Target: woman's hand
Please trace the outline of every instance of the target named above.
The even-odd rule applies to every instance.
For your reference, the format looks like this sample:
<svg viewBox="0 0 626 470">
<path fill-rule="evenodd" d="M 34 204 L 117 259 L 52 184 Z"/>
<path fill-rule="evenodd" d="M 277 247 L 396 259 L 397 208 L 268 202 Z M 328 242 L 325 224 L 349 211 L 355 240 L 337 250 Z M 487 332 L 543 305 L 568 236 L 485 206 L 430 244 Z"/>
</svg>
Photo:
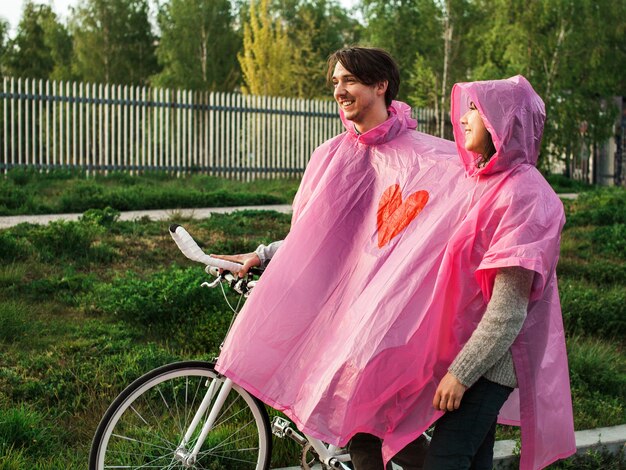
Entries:
<svg viewBox="0 0 626 470">
<path fill-rule="evenodd" d="M 454 376 L 449 371 L 442 379 L 437 388 L 433 401 L 433 405 L 436 410 L 445 411 L 452 411 L 458 409 L 460 405 L 462 397 L 467 388 Z"/>
<path fill-rule="evenodd" d="M 261 264 L 261 260 L 255 252 L 250 253 L 233 255 L 222 255 L 210 254 L 211 257 L 242 264 L 242 268 L 237 272 L 239 278 L 244 277 L 250 268 L 260 266 Z"/>
</svg>

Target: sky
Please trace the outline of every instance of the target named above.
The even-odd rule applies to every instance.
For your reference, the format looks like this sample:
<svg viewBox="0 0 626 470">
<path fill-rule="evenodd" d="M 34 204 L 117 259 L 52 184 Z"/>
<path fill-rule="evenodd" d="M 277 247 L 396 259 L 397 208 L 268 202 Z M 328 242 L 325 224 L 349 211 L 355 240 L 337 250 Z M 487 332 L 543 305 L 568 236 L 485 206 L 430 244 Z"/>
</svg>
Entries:
<svg viewBox="0 0 626 470">
<path fill-rule="evenodd" d="M 14 33 L 19 22 L 21 16 L 24 0 L 2 0 L 2 3 L 0 7 L 0 16 L 9 22 L 11 29 L 11 36 Z M 64 23 L 69 15 L 69 7 L 76 5 L 78 0 L 36 0 L 36 3 L 45 3 L 51 5 L 53 9 Z M 349 9 L 356 4 L 357 0 L 340 0 L 340 4 Z"/>
</svg>

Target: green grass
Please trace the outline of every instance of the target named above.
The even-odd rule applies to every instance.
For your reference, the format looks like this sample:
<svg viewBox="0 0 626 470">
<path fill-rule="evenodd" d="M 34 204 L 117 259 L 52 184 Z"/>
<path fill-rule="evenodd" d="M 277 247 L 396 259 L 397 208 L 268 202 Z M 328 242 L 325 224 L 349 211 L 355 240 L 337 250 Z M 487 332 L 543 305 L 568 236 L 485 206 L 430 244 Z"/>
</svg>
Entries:
<svg viewBox="0 0 626 470">
<path fill-rule="evenodd" d="M 137 176 L 122 172 L 88 176 L 84 172 L 57 170 L 47 173 L 41 173 L 31 169 L 13 169 L 0 182 L 0 215 L 64 213 L 83 212 L 90 209 L 102 209 L 109 207 L 122 211 L 144 209 L 164 209 L 276 204 L 290 204 L 298 185 L 298 179 L 258 180 L 246 183 L 220 178 L 197 174 L 174 178 L 166 173 L 153 172 Z"/>
<path fill-rule="evenodd" d="M 176 178 L 165 172 L 148 172 L 140 175 L 123 172 L 112 172 L 106 175 L 100 174 L 87 175 L 83 170 L 54 170 L 42 173 L 32 168 L 17 168 L 9 171 L 5 178 L 0 178 L 0 215 L 42 214 L 83 212 L 92 209 L 111 207 L 119 211 L 136 210 L 276 204 L 290 204 L 299 184 L 299 178 L 259 179 L 244 183 L 238 181 L 199 174 L 182 175 Z M 576 192 L 580 193 L 593 192 L 593 186 L 558 175 L 548 175 L 547 179 L 556 191 L 561 193 Z"/>
<path fill-rule="evenodd" d="M 167 233 L 168 222 L 152 222 L 146 219 L 121 223 L 114 209 L 89 210 L 80 221 L 39 226 L 23 224 L 0 232 L 0 469 L 85 469 L 90 441 L 99 420 L 111 400 L 131 381 L 156 366 L 182 359 L 212 359 L 231 318 L 221 296 L 199 286 L 207 277 L 200 266 L 183 258 Z M 624 353 L 624 254 L 618 236 L 623 233 L 621 191 L 597 191 L 568 206 L 568 222 L 563 233 L 561 258 L 558 269 L 569 354 L 576 429 L 626 423 L 626 361 Z M 189 219 L 183 224 L 208 252 L 226 253 L 250 251 L 260 244 L 282 238 L 289 230 L 290 216 L 274 212 L 244 211 L 200 220 Z M 277 440 L 273 465 L 288 465 L 297 462 L 297 447 Z M 611 223 L 592 224 L 596 213 L 605 213 L 606 206 L 611 207 Z M 599 468 L 578 459 L 553 468 Z M 518 434 L 502 427 L 499 438 L 515 438 Z M 604 468 L 624 468 L 609 459 Z M 591 456 L 589 462 L 605 461 L 601 454 Z"/>
</svg>

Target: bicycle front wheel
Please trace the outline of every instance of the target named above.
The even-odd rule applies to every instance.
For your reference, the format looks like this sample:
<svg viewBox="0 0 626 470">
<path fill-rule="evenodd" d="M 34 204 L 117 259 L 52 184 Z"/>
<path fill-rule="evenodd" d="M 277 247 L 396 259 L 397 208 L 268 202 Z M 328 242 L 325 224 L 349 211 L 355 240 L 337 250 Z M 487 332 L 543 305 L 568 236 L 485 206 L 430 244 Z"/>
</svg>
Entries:
<svg viewBox="0 0 626 470">
<path fill-rule="evenodd" d="M 90 456 L 90 470 L 101 470 L 113 468 L 136 469 L 179 469 L 244 470 L 268 470 L 271 454 L 271 437 L 268 417 L 263 404 L 239 386 L 234 385 L 220 411 L 219 415 L 193 463 L 181 459 L 181 444 L 192 420 L 213 382 L 216 389 L 224 381 L 213 368 L 213 363 L 190 361 L 166 365 L 154 370 L 137 379 L 121 393 L 111 405 L 100 422 L 93 440 Z M 202 424 L 212 409 L 209 405 L 199 426 L 191 436 L 183 451 L 188 452 L 194 447 L 199 437 Z"/>
</svg>

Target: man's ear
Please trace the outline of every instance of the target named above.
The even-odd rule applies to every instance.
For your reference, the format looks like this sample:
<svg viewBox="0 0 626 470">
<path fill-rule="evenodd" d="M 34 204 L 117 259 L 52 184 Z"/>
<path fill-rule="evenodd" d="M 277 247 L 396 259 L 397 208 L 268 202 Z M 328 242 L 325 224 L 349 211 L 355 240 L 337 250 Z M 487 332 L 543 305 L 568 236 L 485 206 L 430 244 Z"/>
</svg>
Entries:
<svg viewBox="0 0 626 470">
<path fill-rule="evenodd" d="M 386 80 L 384 81 L 379 82 L 375 85 L 376 89 L 376 93 L 379 95 L 383 95 L 386 93 L 388 86 L 388 81 Z"/>
</svg>

